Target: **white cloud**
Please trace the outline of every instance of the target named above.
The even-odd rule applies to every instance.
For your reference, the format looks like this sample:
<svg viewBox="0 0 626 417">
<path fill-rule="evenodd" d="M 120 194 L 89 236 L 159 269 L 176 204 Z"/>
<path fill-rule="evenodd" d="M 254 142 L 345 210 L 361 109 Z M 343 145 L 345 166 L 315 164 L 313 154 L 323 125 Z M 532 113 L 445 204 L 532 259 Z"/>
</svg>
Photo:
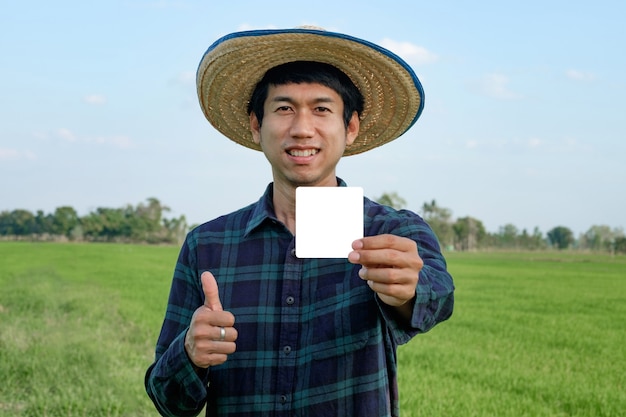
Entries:
<svg viewBox="0 0 626 417">
<path fill-rule="evenodd" d="M 33 160 L 37 159 L 35 154 L 29 150 L 21 151 L 16 149 L 0 148 L 0 161 L 17 160 Z"/>
<path fill-rule="evenodd" d="M 178 74 L 171 82 L 174 86 L 180 86 L 188 90 L 188 86 L 195 86 L 196 78 L 196 73 L 193 71 L 183 71 Z"/>
<path fill-rule="evenodd" d="M 542 140 L 538 138 L 530 138 L 527 143 L 528 147 L 531 148 L 537 148 L 541 146 L 542 144 Z"/>
<path fill-rule="evenodd" d="M 554 151 L 560 153 L 589 153 L 594 150 L 593 146 L 588 142 L 582 142 L 576 138 L 570 137 L 564 137 L 554 143 Z"/>
<path fill-rule="evenodd" d="M 66 128 L 61 128 L 56 131 L 56 136 L 63 140 L 70 142 L 75 142 L 78 140 L 77 139 L 73 132 Z"/>
<path fill-rule="evenodd" d="M 83 101 L 88 104 L 93 105 L 101 105 L 106 103 L 106 97 L 102 95 L 96 94 L 91 94 L 93 95 L 88 95 L 84 97 L 83 96 Z"/>
<path fill-rule="evenodd" d="M 567 78 L 571 80 L 578 81 L 592 81 L 596 78 L 594 74 L 573 69 L 568 69 L 565 74 Z"/>
<path fill-rule="evenodd" d="M 0 160 L 5 160 L 18 159 L 19 157 L 19 151 L 18 151 L 14 149 L 10 149 L 0 148 Z"/>
<path fill-rule="evenodd" d="M 538 149 L 544 146 L 544 141 L 541 139 L 536 137 L 532 137 L 527 139 L 513 139 L 509 138 L 493 139 L 468 139 L 465 143 L 465 148 L 470 149 L 476 149 L 480 148 L 484 150 L 515 150 L 516 152 L 525 149 Z"/>
<path fill-rule="evenodd" d="M 478 141 L 474 140 L 468 140 L 465 145 L 467 149 L 473 149 L 477 147 L 478 147 L 479 144 Z"/>
<path fill-rule="evenodd" d="M 563 155 L 567 154 L 574 155 L 579 155 L 588 154 L 594 151 L 593 147 L 589 144 L 572 137 L 554 138 L 550 138 L 546 139 L 535 136 L 524 138 L 487 138 L 469 139 L 464 142 L 465 149 L 487 153 L 491 153 L 513 155 Z"/>
<path fill-rule="evenodd" d="M 506 76 L 499 73 L 490 73 L 481 78 L 470 83 L 470 87 L 479 94 L 482 95 L 499 100 L 511 100 L 522 99 L 521 95 L 510 90 L 508 86 L 510 79 Z"/>
<path fill-rule="evenodd" d="M 404 59 L 418 65 L 430 64 L 437 61 L 439 58 L 436 54 L 421 46 L 408 42 L 399 42 L 385 37 L 380 43 L 381 46 L 388 49 Z"/>
<path fill-rule="evenodd" d="M 77 135 L 69 129 L 65 128 L 60 128 L 55 132 L 54 136 L 67 142 L 103 145 L 121 149 L 127 149 L 132 148 L 135 146 L 131 138 L 123 135 L 107 136 L 98 136 L 94 137 L 86 136 L 79 136 Z"/>
<path fill-rule="evenodd" d="M 126 136 L 120 135 L 121 136 L 98 137 L 91 139 L 87 139 L 87 142 L 91 142 L 93 143 L 111 146 L 117 148 L 124 149 L 128 149 L 134 147 L 134 144 L 130 138 Z"/>
</svg>

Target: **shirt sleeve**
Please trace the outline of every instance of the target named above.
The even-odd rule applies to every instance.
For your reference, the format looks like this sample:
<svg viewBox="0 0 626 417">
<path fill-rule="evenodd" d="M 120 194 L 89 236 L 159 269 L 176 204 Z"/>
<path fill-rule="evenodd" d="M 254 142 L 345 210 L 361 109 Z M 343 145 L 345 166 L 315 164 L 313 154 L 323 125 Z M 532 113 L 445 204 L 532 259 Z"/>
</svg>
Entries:
<svg viewBox="0 0 626 417">
<path fill-rule="evenodd" d="M 200 379 L 187 356 L 184 347 L 185 333 L 181 333 L 164 353 L 147 371 L 145 382 L 147 392 L 161 416 L 172 417 L 197 416 L 206 403 L 206 379 Z"/>
<path fill-rule="evenodd" d="M 148 369 L 145 376 L 145 387 L 148 394 L 160 414 L 167 417 L 182 417 L 198 415 L 206 403 L 207 392 L 208 372 L 201 379 L 196 372 L 184 348 L 185 335 L 195 309 L 189 307 L 202 305 L 201 290 L 193 267 L 195 263 L 194 252 L 189 249 L 188 239 L 181 250 L 174 274 L 165 317 L 156 348 L 155 361 Z"/>
<path fill-rule="evenodd" d="M 439 323 L 449 318 L 452 314 L 454 302 L 454 287 L 453 280 L 447 269 L 447 263 L 441 251 L 437 238 L 428 224 L 420 217 L 413 213 L 404 212 L 407 217 L 404 222 L 390 231 L 390 233 L 410 238 L 416 241 L 419 254 L 425 264 L 419 274 L 414 308 L 409 326 L 398 321 L 392 311 L 377 298 L 378 302 L 392 337 L 396 344 L 404 344 L 417 334 L 427 332 Z"/>
</svg>

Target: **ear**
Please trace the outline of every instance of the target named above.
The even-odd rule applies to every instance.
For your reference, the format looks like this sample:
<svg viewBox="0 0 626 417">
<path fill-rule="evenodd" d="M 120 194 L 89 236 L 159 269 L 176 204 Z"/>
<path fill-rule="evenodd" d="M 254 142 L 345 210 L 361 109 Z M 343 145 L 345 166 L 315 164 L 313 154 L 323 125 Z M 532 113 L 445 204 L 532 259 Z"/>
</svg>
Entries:
<svg viewBox="0 0 626 417">
<path fill-rule="evenodd" d="M 346 130 L 346 146 L 351 145 L 355 140 L 358 135 L 360 127 L 360 121 L 357 111 L 353 112 L 353 113 Z"/>
<path fill-rule="evenodd" d="M 251 112 L 249 116 L 250 126 L 250 128 L 252 135 L 253 140 L 255 144 L 259 145 L 260 143 L 260 125 L 257 117 L 255 113 Z"/>
</svg>

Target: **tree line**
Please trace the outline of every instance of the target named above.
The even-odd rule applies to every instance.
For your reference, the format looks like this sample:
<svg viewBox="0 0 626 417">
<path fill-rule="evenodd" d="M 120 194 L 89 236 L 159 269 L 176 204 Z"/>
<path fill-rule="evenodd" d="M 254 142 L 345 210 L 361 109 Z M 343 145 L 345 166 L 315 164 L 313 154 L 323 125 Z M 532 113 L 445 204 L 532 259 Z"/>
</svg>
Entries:
<svg viewBox="0 0 626 417">
<path fill-rule="evenodd" d="M 170 210 L 155 198 L 149 198 L 146 202 L 119 208 L 100 207 L 81 217 L 72 206 L 62 206 L 47 214 L 40 210 L 35 213 L 21 209 L 0 212 L 0 238 L 10 239 L 48 240 L 55 241 L 61 240 L 95 242 L 125 242 L 159 244 L 179 244 L 190 229 L 184 215 L 177 218 L 168 218 L 163 215 Z M 451 210 L 440 206 L 434 200 L 424 203 L 418 213 L 429 223 L 444 249 L 465 251 L 495 249 L 540 250 L 552 248 L 560 250 L 573 249 L 600 251 L 626 254 L 626 236 L 621 228 L 611 228 L 605 225 L 595 225 L 577 238 L 569 227 L 556 226 L 544 234 L 537 227 L 530 232 L 525 229 L 520 231 L 514 224 L 506 224 L 494 233 L 487 232 L 482 222 L 472 217 L 453 218 Z M 407 202 L 396 193 L 384 193 L 376 201 L 398 209 L 403 208 Z"/>
<path fill-rule="evenodd" d="M 520 230 L 513 224 L 502 225 L 496 233 L 487 232 L 482 222 L 470 216 L 454 219 L 450 209 L 439 206 L 434 199 L 423 204 L 419 213 L 429 224 L 437 236 L 443 249 L 464 251 L 494 249 L 533 250 L 554 249 L 560 250 L 574 249 L 626 254 L 626 236 L 622 228 L 612 228 L 606 225 L 593 225 L 584 233 L 577 238 L 571 229 L 565 226 L 556 226 L 548 231 L 545 235 L 537 226 L 530 232 L 525 229 Z M 399 209 L 406 205 L 406 201 L 395 193 L 385 193 L 376 200 L 381 203 Z"/>
<path fill-rule="evenodd" d="M 160 244 L 177 243 L 183 239 L 188 230 L 188 226 L 184 215 L 177 218 L 166 218 L 163 214 L 171 210 L 155 198 L 150 198 L 144 203 L 140 203 L 136 206 L 130 205 L 120 208 L 112 208 L 100 207 L 84 216 L 79 216 L 76 210 L 70 206 L 57 207 L 54 212 L 47 214 L 40 210 L 35 213 L 21 209 L 0 212 L 0 235 L 6 239 L 22 239 L 58 241 L 62 240 L 96 242 L 124 242 Z"/>
</svg>

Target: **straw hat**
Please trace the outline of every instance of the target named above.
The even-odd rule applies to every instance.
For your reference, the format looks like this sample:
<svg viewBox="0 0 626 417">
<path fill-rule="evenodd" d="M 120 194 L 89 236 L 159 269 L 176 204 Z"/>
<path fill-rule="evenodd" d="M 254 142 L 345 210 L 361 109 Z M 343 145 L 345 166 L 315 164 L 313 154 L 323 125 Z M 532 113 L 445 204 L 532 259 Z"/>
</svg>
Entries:
<svg viewBox="0 0 626 417">
<path fill-rule="evenodd" d="M 361 115 L 360 132 L 353 144 L 346 148 L 344 156 L 358 154 L 382 145 L 399 137 L 413 125 L 421 114 L 424 104 L 424 93 L 420 82 L 410 66 L 395 54 L 373 43 L 343 34 L 331 32 L 316 28 L 298 28 L 282 30 L 256 30 L 232 33 L 217 40 L 204 54 L 197 70 L 197 90 L 202 111 L 211 124 L 225 136 L 242 145 L 257 150 L 262 150 L 252 139 L 247 108 L 252 92 L 267 70 L 281 64 L 294 61 L 317 61 L 333 65 L 345 73 L 361 92 L 364 98 L 364 109 Z"/>
</svg>

